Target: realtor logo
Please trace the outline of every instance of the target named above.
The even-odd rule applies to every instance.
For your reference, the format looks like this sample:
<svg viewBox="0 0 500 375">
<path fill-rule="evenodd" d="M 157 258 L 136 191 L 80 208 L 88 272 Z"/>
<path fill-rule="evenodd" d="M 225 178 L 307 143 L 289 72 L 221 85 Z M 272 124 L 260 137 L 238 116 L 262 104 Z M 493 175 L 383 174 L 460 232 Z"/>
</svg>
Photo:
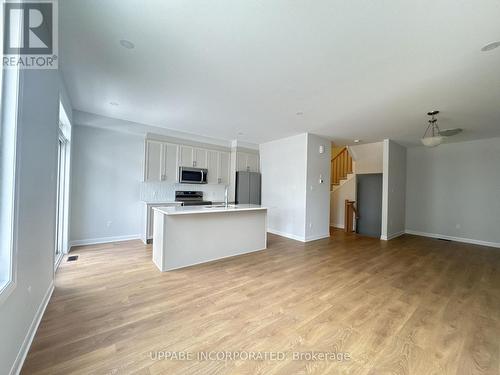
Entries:
<svg viewBox="0 0 500 375">
<path fill-rule="evenodd" d="M 8 2 L 4 3 L 3 16 L 4 14 L 3 31 L 3 67 L 14 67 L 26 69 L 57 69 L 57 5 L 54 1 L 40 0 L 38 1 L 24 1 Z"/>
</svg>

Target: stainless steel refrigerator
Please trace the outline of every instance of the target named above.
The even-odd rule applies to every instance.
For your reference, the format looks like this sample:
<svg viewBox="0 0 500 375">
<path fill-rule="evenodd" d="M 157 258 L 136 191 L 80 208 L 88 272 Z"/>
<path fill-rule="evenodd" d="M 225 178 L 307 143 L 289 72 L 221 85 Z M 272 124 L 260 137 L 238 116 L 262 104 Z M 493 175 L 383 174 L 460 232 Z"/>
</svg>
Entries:
<svg viewBox="0 0 500 375">
<path fill-rule="evenodd" d="M 236 204 L 254 204 L 261 205 L 261 174 L 256 172 L 236 172 Z"/>
</svg>

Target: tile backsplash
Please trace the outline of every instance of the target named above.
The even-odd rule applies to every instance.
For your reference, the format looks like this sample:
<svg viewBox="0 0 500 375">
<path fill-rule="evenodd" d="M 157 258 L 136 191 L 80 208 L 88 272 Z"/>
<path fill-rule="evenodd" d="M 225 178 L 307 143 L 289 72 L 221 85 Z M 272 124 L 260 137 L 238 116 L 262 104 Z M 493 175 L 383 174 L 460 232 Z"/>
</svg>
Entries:
<svg viewBox="0 0 500 375">
<path fill-rule="evenodd" d="M 185 190 L 202 191 L 204 194 L 204 199 L 216 202 L 222 202 L 224 199 L 224 193 L 225 189 L 224 185 L 204 184 L 185 184 L 175 183 L 175 184 L 164 182 L 142 182 L 140 192 L 140 200 L 148 202 L 167 202 L 175 200 L 175 191 L 180 190 Z"/>
</svg>

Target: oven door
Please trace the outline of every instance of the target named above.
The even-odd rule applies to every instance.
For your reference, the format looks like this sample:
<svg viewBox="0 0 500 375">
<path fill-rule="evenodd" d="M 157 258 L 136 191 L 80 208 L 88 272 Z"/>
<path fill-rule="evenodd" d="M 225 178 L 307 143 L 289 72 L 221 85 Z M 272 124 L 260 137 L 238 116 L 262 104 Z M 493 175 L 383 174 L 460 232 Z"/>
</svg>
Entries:
<svg viewBox="0 0 500 375">
<path fill-rule="evenodd" d="M 179 183 L 196 184 L 207 184 L 207 169 L 196 168 L 180 167 L 179 172 Z"/>
</svg>

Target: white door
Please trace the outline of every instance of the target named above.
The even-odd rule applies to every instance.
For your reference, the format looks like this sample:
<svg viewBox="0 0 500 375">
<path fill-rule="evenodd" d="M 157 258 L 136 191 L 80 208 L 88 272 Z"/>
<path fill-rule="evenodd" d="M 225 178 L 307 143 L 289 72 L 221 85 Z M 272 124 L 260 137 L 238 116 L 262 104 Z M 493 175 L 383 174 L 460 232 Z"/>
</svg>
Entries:
<svg viewBox="0 0 500 375">
<path fill-rule="evenodd" d="M 210 184 L 217 184 L 218 182 L 218 151 L 208 150 L 207 153 L 207 170 L 208 168 L 207 182 Z"/>
<path fill-rule="evenodd" d="M 259 172 L 259 155 L 255 154 L 248 154 L 247 157 L 247 167 L 248 171 L 253 172 Z"/>
<path fill-rule="evenodd" d="M 180 156 L 179 165 L 185 167 L 194 167 L 193 150 L 194 152 L 193 147 L 189 146 L 181 145 L 180 148 L 180 153 L 179 151 Z"/>
<path fill-rule="evenodd" d="M 194 161 L 193 166 L 197 168 L 207 168 L 207 150 L 203 149 L 195 148 L 194 151 Z"/>
<path fill-rule="evenodd" d="M 170 183 L 176 183 L 178 180 L 178 170 L 177 165 L 178 145 L 172 144 L 164 143 L 162 152 L 163 154 L 163 166 L 162 181 L 166 181 Z"/>
<path fill-rule="evenodd" d="M 162 176 L 162 143 L 156 141 L 146 140 L 145 150 L 146 154 L 145 161 L 145 170 L 144 181 L 160 181 Z"/>
<path fill-rule="evenodd" d="M 230 175 L 230 153 L 226 152 L 219 152 L 218 180 L 218 184 L 229 185 Z"/>
</svg>

